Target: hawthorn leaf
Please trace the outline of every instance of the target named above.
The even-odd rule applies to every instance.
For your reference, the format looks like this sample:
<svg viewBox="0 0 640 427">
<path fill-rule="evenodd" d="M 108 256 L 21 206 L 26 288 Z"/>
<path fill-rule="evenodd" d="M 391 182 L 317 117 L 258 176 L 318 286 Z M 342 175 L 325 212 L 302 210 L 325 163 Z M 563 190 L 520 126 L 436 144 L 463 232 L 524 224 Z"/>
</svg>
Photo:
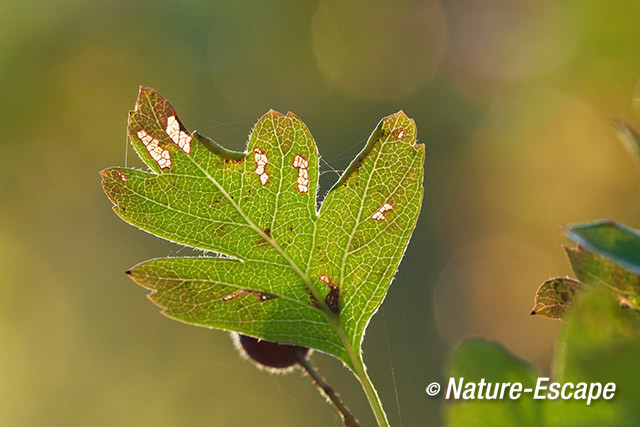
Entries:
<svg viewBox="0 0 640 427">
<path fill-rule="evenodd" d="M 574 309 L 569 313 L 558 335 L 553 366 L 554 380 L 561 383 L 598 382 L 602 384 L 612 383 L 616 385 L 615 397 L 610 400 L 599 399 L 588 406 L 582 401 L 570 400 L 556 401 L 559 405 L 549 407 L 556 409 L 548 412 L 555 426 L 575 425 L 594 426 L 617 425 L 640 425 L 640 407 L 637 403 L 640 399 L 640 374 L 636 368 L 640 355 L 640 319 L 636 311 L 620 309 L 614 297 L 603 288 L 594 286 L 581 292 L 577 298 Z"/>
<path fill-rule="evenodd" d="M 552 278 L 542 283 L 536 292 L 533 308 L 530 315 L 538 315 L 561 320 L 563 319 L 567 310 L 572 306 L 574 298 L 580 287 L 580 282 L 574 279 L 568 278 Z"/>
<path fill-rule="evenodd" d="M 245 152 L 232 152 L 197 132 L 188 132 L 170 103 L 153 89 L 141 88 L 134 110 L 129 115 L 128 131 L 132 144 L 150 171 L 111 167 L 101 172 L 104 190 L 113 203 L 115 212 L 124 220 L 161 238 L 218 254 L 214 257 L 162 258 L 140 263 L 128 272 L 135 282 L 151 291 L 149 298 L 163 309 L 163 314 L 182 322 L 233 331 L 271 341 L 311 347 L 338 357 L 361 379 L 365 376 L 361 356 L 361 344 L 367 323 L 382 302 L 416 224 L 423 194 L 424 145 L 416 144 L 416 124 L 401 111 L 380 121 L 364 148 L 327 195 L 317 211 L 318 157 L 316 145 L 306 126 L 294 115 L 269 111 L 254 126 Z"/>
<path fill-rule="evenodd" d="M 509 399 L 510 389 L 506 388 L 502 400 L 500 396 L 500 389 L 496 392 L 495 387 L 502 383 L 521 383 L 524 388 L 535 388 L 537 379 L 540 375 L 539 371 L 529 363 L 513 355 L 499 343 L 478 338 L 471 338 L 463 341 L 455 351 L 449 363 L 449 367 L 445 376 L 457 382 L 463 379 L 464 383 L 479 383 L 482 379 L 489 383 L 493 383 L 490 391 L 484 388 L 488 396 L 496 396 L 491 399 L 464 399 L 464 394 L 457 401 L 452 389 L 449 403 L 445 408 L 447 425 L 452 427 L 463 426 L 485 426 L 490 425 L 513 426 L 537 426 L 544 425 L 544 415 L 540 411 L 540 403 L 529 398 L 525 395 L 519 399 Z"/>
<path fill-rule="evenodd" d="M 579 290 L 585 286 L 597 286 L 607 290 L 616 296 L 621 306 L 640 310 L 640 276 L 622 267 L 604 256 L 590 251 L 578 245 L 572 248 L 564 247 L 573 270 L 578 280 L 567 278 L 555 278 L 545 281 L 536 292 L 534 307 L 531 314 L 563 320 L 567 311 L 573 304 Z"/>
<path fill-rule="evenodd" d="M 567 236 L 572 240 L 590 251 L 603 256 L 622 267 L 636 274 L 640 274 L 640 232 L 625 226 L 609 220 L 600 220 L 589 223 L 569 225 L 566 229 Z"/>
<path fill-rule="evenodd" d="M 640 309 L 640 275 L 634 273 L 622 267 L 604 256 L 596 254 L 580 246 L 573 248 L 565 248 L 566 253 L 570 261 L 572 268 L 581 283 L 591 286 L 598 286 L 608 290 L 616 295 L 621 305 L 636 309 Z"/>
</svg>

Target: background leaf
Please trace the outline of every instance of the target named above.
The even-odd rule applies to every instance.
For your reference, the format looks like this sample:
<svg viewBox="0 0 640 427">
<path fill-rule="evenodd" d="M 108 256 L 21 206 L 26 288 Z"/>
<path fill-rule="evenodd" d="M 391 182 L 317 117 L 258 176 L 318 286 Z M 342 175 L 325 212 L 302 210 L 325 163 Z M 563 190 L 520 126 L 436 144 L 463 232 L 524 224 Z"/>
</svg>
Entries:
<svg viewBox="0 0 640 427">
<path fill-rule="evenodd" d="M 578 279 L 583 283 L 587 285 L 597 286 L 605 288 L 617 296 L 621 303 L 635 308 L 639 307 L 638 302 L 640 302 L 640 276 L 624 268 L 605 257 L 586 250 L 580 246 L 573 248 L 565 248 L 568 257 L 572 267 Z"/>
<path fill-rule="evenodd" d="M 497 401 L 476 400 L 472 401 L 456 401 L 447 408 L 447 418 L 450 426 L 483 426 L 487 425 L 516 426 L 601 426 L 610 425 L 631 426 L 640 424 L 640 412 L 637 403 L 640 398 L 640 373 L 628 367 L 636 366 L 640 356 L 640 324 L 638 314 L 633 311 L 621 309 L 609 292 L 602 288 L 595 287 L 582 290 L 576 299 L 574 308 L 568 313 L 557 340 L 552 381 L 561 383 L 598 382 L 604 384 L 612 382 L 616 384 L 615 397 L 610 400 L 598 399 L 587 406 L 585 400 L 533 400 L 531 395 L 525 395 L 515 402 L 508 399 Z M 477 339 L 464 341 L 453 355 L 448 375 L 454 377 L 476 382 L 483 378 L 488 382 L 522 382 L 525 387 L 533 387 L 538 377 L 543 376 L 530 364 L 512 355 L 499 344 Z"/>
<path fill-rule="evenodd" d="M 638 370 L 629 368 L 637 365 L 640 355 L 640 326 L 638 314 L 633 311 L 621 309 L 614 298 L 602 288 L 592 288 L 582 293 L 559 334 L 556 346 L 556 357 L 554 363 L 554 372 L 555 380 L 561 382 L 600 382 L 604 384 L 611 382 L 616 383 L 616 393 L 614 398 L 608 401 L 600 400 L 587 407 L 584 402 L 578 401 L 557 402 L 558 406 L 550 406 L 549 413 L 553 418 L 555 425 L 592 426 L 615 425 L 638 425 L 640 421 L 640 410 L 637 404 L 640 399 L 640 375 Z"/>
<path fill-rule="evenodd" d="M 574 279 L 566 278 L 553 278 L 542 283 L 536 292 L 534 304 L 531 315 L 540 315 L 556 319 L 563 319 L 567 310 L 573 305 L 573 301 L 580 288 L 580 282 Z"/>
<path fill-rule="evenodd" d="M 537 379 L 541 374 L 532 365 L 513 355 L 499 343 L 477 338 L 463 341 L 454 353 L 446 376 L 458 379 L 463 377 L 465 382 L 478 382 L 483 378 L 488 382 L 494 383 L 519 382 L 523 384 L 523 388 L 534 387 Z M 446 409 L 448 425 L 453 427 L 497 425 L 506 426 L 538 426 L 543 425 L 544 416 L 539 410 L 539 403 L 525 397 L 517 400 L 461 400 L 448 402 Z"/>
<path fill-rule="evenodd" d="M 574 224 L 567 227 L 566 232 L 568 237 L 591 251 L 601 255 L 625 268 L 637 274 L 640 274 L 640 232 L 609 220 L 601 220 L 583 224 Z"/>
</svg>

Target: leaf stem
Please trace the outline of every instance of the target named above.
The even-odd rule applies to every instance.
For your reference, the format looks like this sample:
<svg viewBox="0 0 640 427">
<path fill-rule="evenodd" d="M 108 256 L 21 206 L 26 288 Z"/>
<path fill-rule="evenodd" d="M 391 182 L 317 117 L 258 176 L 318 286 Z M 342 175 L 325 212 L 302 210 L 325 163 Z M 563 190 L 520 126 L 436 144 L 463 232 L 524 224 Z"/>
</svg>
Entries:
<svg viewBox="0 0 640 427">
<path fill-rule="evenodd" d="M 353 415 L 348 407 L 344 403 L 340 397 L 335 391 L 317 371 L 306 356 L 306 355 L 299 352 L 296 355 L 298 363 L 311 378 L 320 391 L 327 397 L 339 413 L 343 421 L 344 427 L 360 427 L 358 420 Z"/>
<path fill-rule="evenodd" d="M 341 325 L 338 318 L 334 318 L 329 321 L 331 321 L 341 341 L 347 352 L 350 362 L 349 366 L 359 381 L 368 400 L 370 406 L 374 414 L 379 427 L 389 427 L 389 423 L 381 401 L 376 390 L 367 373 L 365 365 L 360 354 L 357 354 L 354 348 Z"/>
<path fill-rule="evenodd" d="M 380 427 L 389 427 L 389 423 L 386 414 L 383 409 L 382 404 L 377 392 L 366 371 L 366 367 L 361 360 L 357 368 L 356 374 L 364 390 L 370 405 L 374 413 L 377 422 Z"/>
</svg>

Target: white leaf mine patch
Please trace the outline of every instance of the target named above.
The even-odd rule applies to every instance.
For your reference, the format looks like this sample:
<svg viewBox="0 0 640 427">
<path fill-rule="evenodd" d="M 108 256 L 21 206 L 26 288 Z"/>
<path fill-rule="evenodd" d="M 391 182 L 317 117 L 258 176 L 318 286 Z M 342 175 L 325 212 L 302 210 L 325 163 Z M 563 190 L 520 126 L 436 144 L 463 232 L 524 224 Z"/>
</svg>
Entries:
<svg viewBox="0 0 640 427">
<path fill-rule="evenodd" d="M 260 148 L 256 147 L 253 151 L 254 151 L 254 161 L 256 165 L 256 169 L 255 169 L 254 173 L 259 176 L 261 184 L 264 186 L 268 182 L 269 176 L 266 171 L 266 167 L 269 163 L 268 158 L 264 150 Z"/>
<path fill-rule="evenodd" d="M 392 210 L 393 206 L 392 205 L 388 203 L 384 203 L 380 208 L 371 215 L 371 218 L 375 221 L 384 221 L 386 218 L 385 213 L 391 210 Z"/>
<path fill-rule="evenodd" d="M 296 180 L 297 188 L 300 193 L 308 193 L 309 189 L 308 160 L 299 154 L 296 154 L 292 166 L 298 170 L 298 176 Z"/>
<path fill-rule="evenodd" d="M 116 170 L 114 172 L 119 178 L 122 182 L 127 182 L 127 176 L 121 172 Z"/>
<path fill-rule="evenodd" d="M 267 293 L 260 292 L 256 291 L 251 291 L 243 289 L 239 289 L 230 294 L 226 295 L 227 296 L 222 297 L 222 301 L 226 302 L 234 299 L 243 295 L 251 294 L 257 299 L 261 302 L 277 298 L 277 296 Z"/>
<path fill-rule="evenodd" d="M 406 132 L 404 128 L 400 128 L 395 131 L 397 132 L 395 132 L 398 139 L 402 139 L 405 136 Z"/>
<path fill-rule="evenodd" d="M 234 299 L 247 293 L 249 293 L 247 291 L 240 289 L 241 290 L 237 290 L 232 293 L 222 297 L 222 301 L 229 301 Z"/>
<path fill-rule="evenodd" d="M 170 152 L 159 145 L 159 141 L 151 136 L 146 131 L 142 129 L 137 132 L 137 136 L 142 142 L 153 159 L 158 165 L 162 169 L 167 169 L 171 168 L 172 164 Z"/>
<path fill-rule="evenodd" d="M 190 153 L 192 137 L 183 131 L 181 130 L 179 121 L 177 120 L 176 116 L 168 116 L 167 121 L 166 132 L 173 142 L 186 154 Z"/>
</svg>

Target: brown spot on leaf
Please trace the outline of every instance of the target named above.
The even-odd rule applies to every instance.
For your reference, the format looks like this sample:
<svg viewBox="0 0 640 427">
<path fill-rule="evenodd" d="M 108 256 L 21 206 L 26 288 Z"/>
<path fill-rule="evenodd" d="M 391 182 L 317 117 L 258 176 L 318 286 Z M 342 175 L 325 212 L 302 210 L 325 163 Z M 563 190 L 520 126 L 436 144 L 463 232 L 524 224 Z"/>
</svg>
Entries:
<svg viewBox="0 0 640 427">
<path fill-rule="evenodd" d="M 317 308 L 320 308 L 320 304 L 316 298 L 315 298 L 311 292 L 309 292 L 309 294 L 310 300 L 313 306 Z"/>
<path fill-rule="evenodd" d="M 221 238 L 223 238 L 229 235 L 229 230 L 231 226 L 230 226 L 226 224 L 219 224 L 213 229 L 213 233 L 216 237 Z"/>
<path fill-rule="evenodd" d="M 235 159 L 225 158 L 224 161 L 225 165 L 236 165 L 242 163 L 245 159 L 243 158 L 239 159 Z"/>
<path fill-rule="evenodd" d="M 319 280 L 325 282 L 329 286 L 330 290 L 325 299 L 325 301 L 333 313 L 339 313 L 339 287 L 334 283 L 330 280 L 330 278 L 326 275 L 319 276 Z"/>
<path fill-rule="evenodd" d="M 266 239 L 261 236 L 260 236 L 256 238 L 255 245 L 257 247 L 264 247 L 268 245 L 268 243 Z"/>
</svg>

